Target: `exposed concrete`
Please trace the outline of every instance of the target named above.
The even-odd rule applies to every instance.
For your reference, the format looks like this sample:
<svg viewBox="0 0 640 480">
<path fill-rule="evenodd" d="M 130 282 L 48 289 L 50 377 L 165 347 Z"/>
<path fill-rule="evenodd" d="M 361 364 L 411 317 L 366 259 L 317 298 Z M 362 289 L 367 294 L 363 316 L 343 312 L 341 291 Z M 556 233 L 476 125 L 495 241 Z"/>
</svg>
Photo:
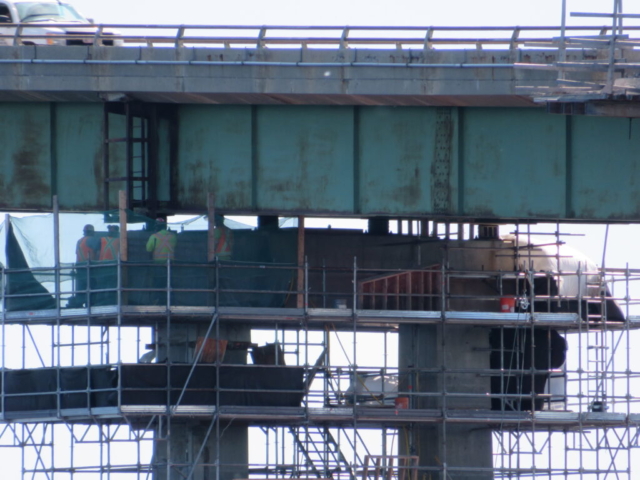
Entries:
<svg viewBox="0 0 640 480">
<path fill-rule="evenodd" d="M 193 473 L 192 480 L 229 480 L 248 477 L 248 425 L 238 423 L 221 423 L 218 427 L 214 424 L 210 432 L 211 421 L 198 422 L 176 417 L 168 425 L 161 423 L 156 433 L 157 437 L 154 449 L 155 480 L 177 480 L 186 478 L 191 471 L 192 465 L 197 461 L 198 466 Z M 159 327 L 156 332 L 156 340 L 158 344 L 158 360 L 168 359 L 176 363 L 188 363 L 193 361 L 195 353 L 194 345 L 198 338 L 205 335 L 209 325 L 177 325 L 173 321 L 169 336 L 165 326 Z M 250 329 L 246 326 L 235 324 L 222 324 L 209 335 L 214 339 L 217 332 L 222 340 L 250 342 Z M 230 364 L 247 364 L 247 351 L 227 351 L 222 362 Z M 214 465 L 219 462 L 219 477 Z"/>
<path fill-rule="evenodd" d="M 489 368 L 489 342 L 487 329 L 463 326 L 446 326 L 402 325 L 399 331 L 399 367 L 401 372 L 410 372 L 401 385 L 401 391 L 407 389 L 415 394 L 411 401 L 411 408 L 452 410 L 457 409 L 490 409 L 489 398 L 461 397 L 455 394 L 482 394 L 490 391 L 489 378 L 475 374 L 453 373 L 442 374 L 441 369 Z M 478 473 L 477 468 L 483 468 L 490 472 L 492 467 L 492 430 L 477 425 L 453 424 L 449 422 L 441 425 L 415 425 L 412 429 L 401 432 L 398 452 L 402 455 L 418 455 L 421 474 L 433 479 L 468 480 L 492 480 L 494 475 Z M 446 475 L 437 473 L 445 463 L 448 469 Z M 455 469 L 477 469 L 473 473 Z M 424 373 L 424 369 L 432 369 L 434 373 Z"/>
<path fill-rule="evenodd" d="M 160 427 L 155 444 L 154 457 L 154 480 L 182 480 L 187 478 L 200 451 L 201 455 L 197 461 L 197 466 L 191 478 L 195 480 L 228 480 L 240 478 L 248 478 L 248 428 L 245 426 L 221 423 L 219 428 L 221 433 L 220 442 L 216 440 L 217 434 L 215 424 L 203 449 L 202 442 L 206 437 L 211 422 L 194 422 L 175 420 L 168 426 Z M 215 464 L 220 457 L 220 475 L 217 477 Z"/>
<path fill-rule="evenodd" d="M 459 106 L 535 106 L 527 92 L 515 90 L 520 86 L 555 86 L 557 72 L 513 68 L 516 63 L 551 64 L 557 60 L 557 51 L 527 50 L 408 50 L 340 49 L 161 48 L 117 47 L 2 46 L 0 52 L 0 101 L 26 100 L 35 101 L 114 101 L 129 98 L 152 102 L 254 104 L 406 105 Z M 567 61 L 592 60 L 595 53 L 586 50 L 568 53 Z M 588 74 L 587 81 L 602 73 Z"/>
</svg>

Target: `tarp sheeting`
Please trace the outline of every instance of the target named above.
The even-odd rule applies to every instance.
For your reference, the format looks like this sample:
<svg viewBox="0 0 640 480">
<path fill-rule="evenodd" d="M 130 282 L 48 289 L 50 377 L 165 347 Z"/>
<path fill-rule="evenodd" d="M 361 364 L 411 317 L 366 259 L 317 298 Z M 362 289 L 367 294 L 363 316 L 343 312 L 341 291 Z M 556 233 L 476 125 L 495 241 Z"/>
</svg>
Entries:
<svg viewBox="0 0 640 480">
<path fill-rule="evenodd" d="M 7 273 L 6 278 L 6 294 L 10 296 L 5 298 L 5 310 L 12 311 L 51 309 L 56 308 L 56 303 L 54 298 L 46 288 L 37 280 L 31 271 L 24 271 L 30 268 L 25 257 L 14 232 L 13 226 L 9 225 L 7 234 L 6 249 L 5 253 L 8 269 L 13 269 L 17 271 Z M 49 273 L 53 281 L 53 271 Z M 13 297 L 10 295 L 18 295 Z"/>
<path fill-rule="evenodd" d="M 605 302 L 592 301 L 601 299 L 601 292 L 599 268 L 595 262 L 581 252 L 565 244 L 545 244 L 543 239 L 538 239 L 524 235 L 509 235 L 502 238 L 511 241 L 519 248 L 519 263 L 518 268 L 522 271 L 532 271 L 538 273 L 546 273 L 547 277 L 535 277 L 533 287 L 537 297 L 547 295 L 553 297 L 550 301 L 543 300 L 537 301 L 534 309 L 538 312 L 563 313 L 576 313 L 580 311 L 583 319 L 595 319 L 599 316 L 611 321 L 625 321 L 625 316 L 618 304 L 611 297 L 610 289 L 603 283 Z M 580 310 L 578 306 L 578 298 L 584 298 Z M 605 311 L 601 311 L 603 302 Z"/>
<path fill-rule="evenodd" d="M 220 405 L 257 406 L 300 406 L 303 395 L 303 380 L 304 368 L 300 367 L 220 366 L 218 370 L 214 365 L 198 365 L 194 371 L 181 402 L 182 405 L 216 405 L 216 386 L 220 387 Z M 150 364 L 146 365 L 125 365 L 122 369 L 122 405 L 166 405 L 170 398 L 171 405 L 175 405 L 180 397 L 182 390 L 191 369 L 191 365 L 175 365 Z M 170 388 L 167 389 L 168 372 L 171 380 Z"/>
<path fill-rule="evenodd" d="M 387 405 L 394 405 L 395 400 L 398 396 L 399 377 L 396 375 L 364 374 L 358 373 L 351 377 L 350 385 L 343 396 L 347 404 L 353 404 L 354 400 L 359 404 L 364 405 L 376 406 Z"/>
<path fill-rule="evenodd" d="M 522 372 L 530 369 L 543 370 L 559 369 L 565 363 L 567 346 L 566 340 L 554 329 L 534 329 L 533 334 L 533 349 L 531 328 L 515 328 L 493 329 L 490 334 L 491 353 L 490 358 L 490 368 L 501 374 L 491 376 L 491 394 L 504 396 L 491 398 L 492 410 L 542 410 L 544 403 L 544 397 L 536 396 L 544 394 L 546 385 L 550 377 L 550 373 L 539 373 L 533 374 Z"/>
<path fill-rule="evenodd" d="M 107 407 L 118 407 L 118 379 L 122 387 L 121 405 L 176 405 L 192 369 L 192 365 L 140 364 L 124 364 L 118 368 L 111 366 L 103 366 L 9 370 L 4 370 L 4 412 L 52 411 L 58 409 L 58 380 L 60 385 L 60 409 Z M 181 401 L 180 405 L 216 405 L 218 385 L 221 390 L 219 394 L 220 405 L 249 406 L 300 406 L 304 393 L 304 367 L 263 367 L 247 365 L 221 365 L 198 365 L 193 372 Z M 168 378 L 172 379 L 168 389 Z"/>
<path fill-rule="evenodd" d="M 558 291 L 559 296 L 570 297 L 597 295 L 597 289 L 588 285 L 598 283 L 600 277 L 597 273 L 599 269 L 596 263 L 581 252 L 565 244 L 545 244 L 543 239 L 538 239 L 524 235 L 508 235 L 503 239 L 512 241 L 518 245 L 520 263 L 518 267 L 521 271 L 530 270 L 537 272 L 548 272 L 554 274 L 570 274 L 568 275 L 557 275 Z M 582 272 L 581 276 L 576 275 L 578 271 Z"/>
<path fill-rule="evenodd" d="M 77 408 L 88 408 L 112 406 L 117 404 L 117 371 L 109 366 L 93 366 L 91 367 L 77 367 L 63 368 L 59 370 L 60 392 L 60 408 L 66 409 Z M 57 410 L 57 398 L 58 370 L 51 368 L 40 368 L 42 369 L 5 370 L 4 377 L 5 411 L 34 411 Z"/>
</svg>

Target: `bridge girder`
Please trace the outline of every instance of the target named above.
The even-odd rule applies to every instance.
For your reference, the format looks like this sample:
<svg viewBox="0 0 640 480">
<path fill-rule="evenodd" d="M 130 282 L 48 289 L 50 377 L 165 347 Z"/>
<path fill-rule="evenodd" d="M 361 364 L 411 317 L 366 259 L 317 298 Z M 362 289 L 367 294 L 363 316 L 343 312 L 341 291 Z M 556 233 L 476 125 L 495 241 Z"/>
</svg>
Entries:
<svg viewBox="0 0 640 480">
<path fill-rule="evenodd" d="M 618 118 L 550 115 L 542 109 L 520 108 L 193 105 L 158 105 L 154 140 L 145 160 L 156 173 L 152 181 L 158 208 L 168 212 L 205 212 L 208 192 L 215 192 L 217 208 L 226 213 L 249 214 L 416 217 L 450 220 L 601 221 L 634 222 L 640 220 L 639 165 L 640 130 L 637 120 Z M 109 118 L 111 140 L 125 135 L 124 116 L 112 112 L 105 117 L 102 103 L 0 103 L 0 141 L 4 148 L 0 161 L 0 208 L 7 210 L 51 210 L 53 194 L 57 194 L 62 211 L 90 211 L 116 207 L 117 192 L 125 185 L 126 146 L 105 138 L 105 118 Z M 108 178 L 105 174 L 105 148 L 109 149 Z"/>
</svg>

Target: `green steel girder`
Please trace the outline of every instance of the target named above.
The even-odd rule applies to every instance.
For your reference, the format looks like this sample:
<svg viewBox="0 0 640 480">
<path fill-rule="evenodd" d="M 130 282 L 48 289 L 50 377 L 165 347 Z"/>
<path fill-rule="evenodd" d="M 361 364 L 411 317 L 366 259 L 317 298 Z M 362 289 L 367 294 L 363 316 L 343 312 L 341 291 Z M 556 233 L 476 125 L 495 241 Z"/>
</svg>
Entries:
<svg viewBox="0 0 640 480">
<path fill-rule="evenodd" d="M 417 217 L 488 220 L 496 219 L 605 221 L 640 222 L 640 125 L 634 120 L 620 118 L 552 115 L 539 108 L 508 108 L 175 105 L 173 115 L 158 122 L 157 187 L 159 205 L 171 212 L 204 212 L 208 192 L 215 192 L 217 208 L 228 213 Z M 103 210 L 105 188 L 109 188 L 110 207 L 116 207 L 118 182 L 104 186 L 103 148 L 110 148 L 109 163 L 110 177 L 121 175 L 125 155 L 122 146 L 103 141 L 103 105 L 62 103 L 0 103 L 0 139 L 2 146 L 0 186 L 0 208 L 6 210 L 51 210 L 53 194 L 57 194 L 62 211 Z M 120 119 L 110 119 L 111 136 L 124 126 Z"/>
</svg>

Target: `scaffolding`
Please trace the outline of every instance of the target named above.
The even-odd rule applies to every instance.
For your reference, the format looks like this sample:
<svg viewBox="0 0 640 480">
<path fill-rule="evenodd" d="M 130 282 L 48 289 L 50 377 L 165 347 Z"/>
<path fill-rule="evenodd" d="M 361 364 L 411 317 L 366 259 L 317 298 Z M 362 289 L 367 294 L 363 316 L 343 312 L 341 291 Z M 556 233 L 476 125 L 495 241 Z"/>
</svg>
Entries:
<svg viewBox="0 0 640 480">
<path fill-rule="evenodd" d="M 546 103 L 550 113 L 569 114 L 594 114 L 595 110 L 588 106 L 589 102 L 608 99 L 634 98 L 638 93 L 637 70 L 640 66 L 636 61 L 628 59 L 639 43 L 628 33 L 638 28 L 638 24 L 633 24 L 640 16 L 636 13 L 624 13 L 622 0 L 614 0 L 611 13 L 597 12 L 570 12 L 569 17 L 585 19 L 596 19 L 611 23 L 603 26 L 598 34 L 591 32 L 572 32 L 572 28 L 567 25 L 567 1 L 563 0 L 560 35 L 551 40 L 527 42 L 525 46 L 558 49 L 558 60 L 548 66 L 537 64 L 518 63 L 515 68 L 524 69 L 538 69 L 543 68 L 557 72 L 557 85 L 550 87 L 517 86 L 518 90 L 532 94 L 536 103 Z M 570 59 L 567 56 L 576 51 L 591 51 L 591 56 L 588 60 Z M 623 116 L 634 117 L 630 113 Z"/>
<path fill-rule="evenodd" d="M 438 235 L 438 224 L 411 222 L 410 235 L 391 235 L 369 247 L 401 251 L 413 260 L 413 267 L 389 268 L 358 256 L 330 265 L 308 248 L 302 264 L 223 262 L 217 260 L 196 264 L 170 260 L 160 265 L 137 260 L 70 266 L 59 261 L 49 267 L 3 268 L 1 343 L 0 455 L 12 479 L 198 479 L 253 478 L 412 479 L 529 478 L 632 479 L 640 468 L 633 456 L 640 432 L 639 371 L 634 369 L 633 343 L 640 320 L 635 314 L 634 286 L 640 278 L 639 268 L 596 268 L 579 261 L 569 271 L 561 226 L 542 243 L 536 243 L 529 226 L 518 226 L 509 240 L 470 240 L 464 240 L 463 225 L 455 235 L 449 225 Z M 488 437 L 489 461 L 469 452 L 470 461 L 458 462 L 460 433 Z M 407 344 L 425 338 L 434 338 L 434 358 L 424 365 L 400 361 Z M 486 254 L 516 268 L 460 268 L 460 257 Z M 70 308 L 67 303 L 80 292 L 67 280 L 71 268 L 85 273 L 85 305 Z M 248 456 L 243 463 L 225 453 L 224 441 L 239 433 L 247 436 L 237 444 Z M 418 460 L 426 455 L 420 432 L 435 432 L 438 442 L 432 462 Z M 44 290 L 8 288 L 27 276 L 48 287 Z M 366 234 L 322 232 L 347 246 L 351 237 L 361 240 Z M 193 287 L 180 282 L 184 276 L 208 280 Z M 140 282 L 141 274 L 163 279 L 164 285 Z M 102 270 L 109 270 L 109 282 L 90 282 Z M 176 452 L 177 436 L 185 434 L 185 452 Z M 257 284 L 234 284 L 235 279 L 260 278 Z M 290 280 L 288 288 L 277 287 L 283 275 Z M 240 325 L 242 332 L 234 338 L 230 331 Z M 541 271 L 541 262 L 557 267 Z M 37 308 L 13 308 L 26 302 Z"/>
</svg>

